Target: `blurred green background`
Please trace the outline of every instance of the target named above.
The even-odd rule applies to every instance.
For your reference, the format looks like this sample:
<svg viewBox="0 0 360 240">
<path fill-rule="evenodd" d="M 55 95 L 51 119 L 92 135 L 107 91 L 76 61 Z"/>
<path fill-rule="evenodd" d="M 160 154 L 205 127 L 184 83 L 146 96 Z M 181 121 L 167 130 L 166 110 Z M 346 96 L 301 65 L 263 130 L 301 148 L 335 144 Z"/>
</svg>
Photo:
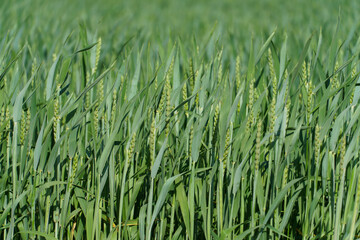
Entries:
<svg viewBox="0 0 360 240">
<path fill-rule="evenodd" d="M 320 52 L 328 52 L 326 46 L 330 46 L 332 41 L 337 45 L 353 46 L 358 38 L 359 17 L 356 12 L 360 7 L 360 1 L 346 0 L 337 1 L 317 0 L 294 0 L 290 1 L 272 0 L 244 1 L 186 0 L 178 1 L 172 0 L 168 1 L 160 0 L 145 1 L 141 0 L 126 1 L 104 0 L 100 1 L 90 0 L 76 0 L 50 1 L 34 0 L 24 1 L 15 0 L 3 2 L 1 14 L 0 31 L 2 38 L 9 36 L 12 40 L 12 49 L 14 53 L 21 49 L 27 43 L 34 52 L 33 56 L 44 59 L 51 58 L 53 53 L 71 53 L 85 46 L 78 41 L 79 32 L 86 28 L 89 43 L 95 43 L 98 37 L 103 38 L 103 51 L 119 53 L 124 43 L 131 39 L 130 46 L 140 48 L 149 45 L 159 50 L 159 46 L 170 49 L 175 42 L 182 42 L 188 51 L 194 47 L 205 47 L 209 41 L 214 41 L 213 45 L 224 49 L 224 58 L 241 53 L 247 58 L 252 40 L 255 49 L 259 49 L 272 32 L 276 29 L 276 33 L 272 41 L 275 47 L 287 38 L 288 50 L 289 57 L 298 57 L 302 50 L 307 39 L 313 35 L 312 48 L 315 49 L 320 35 L 322 42 Z M 103 60 L 104 64 L 109 64 L 112 56 L 108 54 Z M 207 57 L 211 58 L 212 54 L 208 53 Z M 353 54 L 348 51 L 344 54 Z"/>
<path fill-rule="evenodd" d="M 270 34 L 276 27 L 281 32 L 285 32 L 301 41 L 313 32 L 322 28 L 324 34 L 334 31 L 339 16 L 341 20 L 339 30 L 343 33 L 347 33 L 355 29 L 358 25 L 359 17 L 357 13 L 360 6 L 359 1 L 349 0 L 336 1 L 320 0 L 293 0 L 289 1 L 273 0 L 259 0 L 255 1 L 249 0 L 236 1 L 228 0 L 221 1 L 209 0 L 200 0 L 196 1 L 190 0 L 158 0 L 146 1 L 138 0 L 126 1 L 104 0 L 100 1 L 90 0 L 75 0 L 49 1 L 37 0 L 23 1 L 13 0 L 2 3 L 1 33 L 3 34 L 10 29 L 25 33 L 20 35 L 23 39 L 32 35 L 33 31 L 39 33 L 34 37 L 47 38 L 62 36 L 66 33 L 75 29 L 80 21 L 84 21 L 89 31 L 97 31 L 106 38 L 119 31 L 130 34 L 139 31 L 145 36 L 158 37 L 166 37 L 170 32 L 173 36 L 182 37 L 196 36 L 200 38 L 205 36 L 215 27 L 231 34 L 225 37 L 234 36 L 241 38 L 248 38 L 252 35 Z M 19 19 L 15 24 L 12 19 Z"/>
</svg>

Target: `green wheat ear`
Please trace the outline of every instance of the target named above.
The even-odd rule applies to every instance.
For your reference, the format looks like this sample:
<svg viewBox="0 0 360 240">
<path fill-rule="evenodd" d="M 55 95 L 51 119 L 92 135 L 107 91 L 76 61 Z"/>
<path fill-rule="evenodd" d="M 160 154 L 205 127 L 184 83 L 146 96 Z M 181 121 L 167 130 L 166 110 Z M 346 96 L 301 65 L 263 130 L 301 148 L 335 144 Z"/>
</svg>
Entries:
<svg viewBox="0 0 360 240">
<path fill-rule="evenodd" d="M 135 131 L 132 135 L 131 142 L 130 140 L 130 145 L 128 151 L 128 164 L 130 164 L 130 160 L 133 158 L 134 154 L 135 145 L 136 139 L 136 133 Z"/>
<path fill-rule="evenodd" d="M 150 130 L 149 142 L 150 148 L 150 158 L 151 166 L 153 166 L 155 158 L 155 150 L 156 132 L 156 121 L 154 116 L 153 115 Z"/>
<path fill-rule="evenodd" d="M 172 109 L 171 104 L 171 85 L 170 80 L 173 75 L 173 69 L 174 59 L 172 59 L 168 72 L 166 78 L 165 86 L 166 102 L 166 121 L 167 123 L 165 131 L 165 135 L 168 136 L 170 129 L 170 114 Z"/>
<path fill-rule="evenodd" d="M 25 136 L 26 132 L 26 126 L 27 128 L 26 124 L 27 120 L 26 122 L 27 117 L 26 115 L 27 113 L 23 110 L 22 109 L 22 113 L 20 125 L 20 145 L 23 145 L 24 143 Z"/>
<path fill-rule="evenodd" d="M 272 80 L 276 78 L 276 77 L 273 61 L 272 52 L 270 48 L 268 50 L 268 61 L 270 73 L 270 79 L 272 79 Z"/>
<path fill-rule="evenodd" d="M 220 102 L 216 105 L 215 110 L 213 124 L 213 134 L 215 134 L 217 127 L 219 116 L 221 103 Z"/>
<path fill-rule="evenodd" d="M 340 152 L 340 176 L 342 175 L 345 170 L 344 167 L 344 162 L 346 150 L 346 138 L 345 134 L 341 140 L 339 141 L 341 141 L 340 145 L 341 143 Z"/>
<path fill-rule="evenodd" d="M 252 78 L 250 82 L 249 91 L 248 109 L 248 117 L 246 125 L 246 132 L 250 132 L 251 127 L 253 126 L 254 120 L 253 121 L 254 115 L 253 108 L 255 92 L 256 92 L 254 88 L 255 84 L 255 78 Z"/>
<path fill-rule="evenodd" d="M 313 100 L 313 86 L 311 81 L 310 80 L 307 84 L 307 106 L 306 110 L 307 114 L 307 122 L 309 125 L 310 121 L 311 113 L 313 101 L 312 98 Z"/>
<path fill-rule="evenodd" d="M 270 108 L 270 131 L 271 135 L 270 140 L 271 143 L 274 139 L 274 134 L 276 133 L 274 133 L 276 117 L 275 109 L 276 103 L 276 97 L 275 99 L 274 95 L 271 101 Z"/>
<path fill-rule="evenodd" d="M 154 84 L 155 92 L 158 88 L 158 74 L 157 72 L 155 76 Z M 156 61 L 155 70 L 157 71 L 159 68 L 159 61 L 158 60 Z"/>
<path fill-rule="evenodd" d="M 287 164 L 284 169 L 282 184 L 282 188 L 284 188 L 287 183 L 288 179 L 289 167 Z"/>
<path fill-rule="evenodd" d="M 308 76 L 307 67 L 306 61 L 304 61 L 302 65 L 301 79 L 304 81 L 306 81 Z"/>
<path fill-rule="evenodd" d="M 9 106 L 6 106 L 5 115 L 5 120 L 7 123 L 6 129 L 7 128 L 9 131 L 10 127 L 10 122 L 11 118 L 10 113 Z"/>
<path fill-rule="evenodd" d="M 30 107 L 29 109 L 28 107 L 26 115 L 27 116 L 26 123 L 26 133 L 28 133 L 30 129 L 31 117 Z M 31 145 L 31 140 L 28 136 L 28 140 L 30 144 L 28 144 L 28 152 L 27 150 L 29 157 L 30 155 L 30 151 L 32 150 Z"/>
<path fill-rule="evenodd" d="M 318 124 L 317 123 L 315 130 L 315 141 L 314 139 L 315 145 L 315 154 L 314 152 L 315 158 L 315 165 L 317 166 L 319 162 L 320 149 L 321 145 L 320 134 L 320 128 Z"/>
<path fill-rule="evenodd" d="M 98 40 L 96 51 L 95 64 L 95 65 L 92 70 L 92 75 L 94 75 L 96 73 L 100 57 L 101 49 L 101 45 L 102 43 L 101 36 Z"/>
<path fill-rule="evenodd" d="M 219 63 L 218 74 L 218 78 L 217 76 L 218 82 L 218 84 L 220 84 L 222 80 L 223 72 L 222 65 L 223 64 Z"/>
<path fill-rule="evenodd" d="M 59 103 L 60 85 L 60 84 L 57 85 L 56 94 L 57 92 L 54 102 L 54 109 L 53 126 L 54 139 L 55 141 L 59 140 L 57 138 L 58 124 L 60 120 L 59 112 L 60 108 Z"/>
<path fill-rule="evenodd" d="M 1 114 L 0 115 L 1 117 L 1 121 L 2 123 L 6 121 L 6 115 L 5 108 L 6 110 L 5 104 L 4 104 L 1 109 Z"/>
<path fill-rule="evenodd" d="M 232 138 L 233 124 L 231 121 L 227 130 L 226 136 L 224 149 L 224 153 L 222 159 L 219 161 L 223 161 L 223 166 L 225 172 L 228 157 L 231 153 L 231 146 L 230 144 L 232 140 L 230 139 Z"/>
<path fill-rule="evenodd" d="M 69 188 L 71 189 L 73 185 L 73 183 L 75 179 L 76 174 L 78 166 L 78 157 L 79 159 L 77 152 L 74 157 L 71 162 L 72 162 L 71 176 L 70 179 L 69 184 Z"/>
<path fill-rule="evenodd" d="M 172 91 L 171 84 L 171 79 L 173 76 L 173 70 L 174 62 L 174 58 L 173 58 L 169 67 L 168 74 L 167 72 L 165 85 L 166 93 L 166 117 L 169 118 L 170 116 L 171 108 L 171 104 L 170 100 L 171 96 L 171 89 Z"/>
<path fill-rule="evenodd" d="M 99 115 L 98 104 L 97 102 L 96 105 L 94 109 L 93 119 L 94 123 L 94 128 L 95 138 L 98 134 L 99 122 L 98 123 L 99 119 Z"/>
<path fill-rule="evenodd" d="M 125 86 L 125 79 L 124 75 L 121 75 L 120 78 L 120 89 L 122 90 Z"/>
<path fill-rule="evenodd" d="M 189 156 L 191 159 L 192 152 L 193 136 L 194 136 L 193 121 L 191 121 L 191 124 L 189 136 Z"/>
<path fill-rule="evenodd" d="M 194 80 L 195 82 L 194 78 L 194 74 L 193 61 L 191 57 L 189 60 L 189 72 L 190 88 L 191 92 L 193 92 L 195 83 Z"/>
<path fill-rule="evenodd" d="M 187 99 L 187 87 L 186 80 L 183 84 L 182 93 L 183 101 L 186 101 Z M 188 116 L 188 112 L 189 108 L 188 103 L 187 101 L 183 106 L 184 106 L 184 111 L 187 118 Z"/>
<path fill-rule="evenodd" d="M 116 108 L 117 104 L 117 91 L 118 90 L 114 89 L 113 94 L 112 108 L 111 111 L 111 124 L 114 125 L 115 123 Z"/>
<path fill-rule="evenodd" d="M 259 168 L 260 154 L 261 140 L 262 132 L 262 122 L 258 116 L 257 126 L 256 139 L 255 154 L 255 158 L 254 163 L 255 169 L 257 172 Z"/>
<path fill-rule="evenodd" d="M 240 68 L 240 58 L 239 54 L 236 58 L 235 72 L 236 76 L 236 89 L 239 90 L 240 86 L 241 79 Z"/>
<path fill-rule="evenodd" d="M 102 80 L 104 79 L 100 80 L 99 85 L 99 93 L 98 91 L 99 104 L 101 104 L 103 102 L 104 98 L 104 80 Z"/>
</svg>

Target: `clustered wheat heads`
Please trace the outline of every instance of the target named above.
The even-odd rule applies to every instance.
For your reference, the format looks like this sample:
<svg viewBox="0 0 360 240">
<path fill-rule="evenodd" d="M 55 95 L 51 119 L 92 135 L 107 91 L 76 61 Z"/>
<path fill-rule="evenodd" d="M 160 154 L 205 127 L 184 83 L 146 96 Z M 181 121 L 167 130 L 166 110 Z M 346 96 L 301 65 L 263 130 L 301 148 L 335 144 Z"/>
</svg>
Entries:
<svg viewBox="0 0 360 240">
<path fill-rule="evenodd" d="M 1 108 L 0 129 L 0 237 L 6 239 L 34 239 L 38 238 L 61 239 L 224 239 L 355 239 L 359 231 L 359 121 L 357 59 L 353 56 L 359 48 L 355 33 L 350 35 L 340 49 L 336 44 L 328 45 L 329 29 L 320 34 L 315 32 L 309 42 L 304 42 L 302 35 L 285 38 L 274 32 L 265 40 L 256 36 L 252 39 L 229 34 L 224 28 L 217 26 L 205 40 L 200 27 L 197 37 L 191 38 L 176 37 L 176 33 L 163 31 L 156 39 L 147 28 L 135 33 L 133 27 L 120 32 L 120 26 L 109 28 L 106 17 L 98 23 L 105 29 L 94 30 L 81 23 L 78 30 L 63 32 L 60 27 L 56 37 L 50 31 L 45 39 L 40 33 L 36 40 L 28 36 L 43 28 L 23 28 L 18 35 L 11 31 L 0 42 L 0 104 Z"/>
</svg>

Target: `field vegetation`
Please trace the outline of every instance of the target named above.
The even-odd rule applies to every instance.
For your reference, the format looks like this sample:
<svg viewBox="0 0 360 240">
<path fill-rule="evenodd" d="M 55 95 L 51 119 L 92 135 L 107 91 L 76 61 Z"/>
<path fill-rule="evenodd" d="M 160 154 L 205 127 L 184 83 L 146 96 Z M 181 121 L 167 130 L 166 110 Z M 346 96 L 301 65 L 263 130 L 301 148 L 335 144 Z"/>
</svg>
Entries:
<svg viewBox="0 0 360 240">
<path fill-rule="evenodd" d="M 349 240 L 360 238 L 360 105 L 360 83 L 359 74 L 360 34 L 356 10 L 359 4 L 355 1 L 340 1 L 335 4 L 327 1 L 242 1 L 237 3 L 232 1 L 152 1 L 147 3 L 140 1 L 32 1 L 5 1 L 0 11 L 0 239 L 195 239 L 344 239 Z"/>
</svg>

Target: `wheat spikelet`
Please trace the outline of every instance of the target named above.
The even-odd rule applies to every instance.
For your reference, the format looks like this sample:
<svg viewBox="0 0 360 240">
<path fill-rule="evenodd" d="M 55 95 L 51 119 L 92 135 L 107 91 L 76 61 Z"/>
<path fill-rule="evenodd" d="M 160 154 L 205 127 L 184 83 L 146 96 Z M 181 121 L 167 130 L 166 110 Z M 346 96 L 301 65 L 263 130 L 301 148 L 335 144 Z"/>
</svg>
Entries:
<svg viewBox="0 0 360 240">
<path fill-rule="evenodd" d="M 183 101 L 186 101 L 187 99 L 187 86 L 186 82 L 184 82 L 182 90 L 182 93 Z M 182 106 L 184 106 L 184 110 L 187 117 L 188 117 L 188 108 L 189 110 L 188 102 L 187 102 Z"/>
<path fill-rule="evenodd" d="M 166 74 L 165 79 L 165 84 L 162 91 L 159 106 L 157 110 L 156 109 L 157 114 L 160 114 L 164 112 L 164 108 L 165 110 L 165 116 L 167 119 L 167 121 L 171 111 L 171 106 L 170 97 L 171 91 L 170 76 L 172 76 L 173 60 L 172 58 L 172 61 Z M 165 105 L 166 103 L 166 107 Z"/>
<path fill-rule="evenodd" d="M 94 128 L 95 136 L 99 135 L 98 134 L 98 129 L 99 131 L 98 126 L 99 128 L 98 123 L 99 119 L 98 104 L 96 104 L 94 111 L 93 117 L 94 123 Z"/>
<path fill-rule="evenodd" d="M 109 128 L 108 115 L 106 111 L 105 112 L 102 116 L 102 119 L 104 124 L 103 128 L 104 126 L 104 130 L 110 129 Z"/>
<path fill-rule="evenodd" d="M 217 61 L 220 62 L 222 58 L 223 51 L 223 47 L 222 47 L 217 56 Z"/>
<path fill-rule="evenodd" d="M 136 133 L 135 131 L 132 135 L 132 136 L 129 147 L 128 152 L 128 164 L 130 164 L 130 160 L 133 158 L 134 154 L 135 145 L 136 139 Z"/>
<path fill-rule="evenodd" d="M 199 92 L 197 92 L 195 98 L 195 105 L 198 109 L 199 105 Z M 199 80 L 198 79 L 199 71 L 196 71 L 195 76 L 195 81 L 201 81 Z M 199 85 L 201 85 L 200 83 Z"/>
<path fill-rule="evenodd" d="M 191 121 L 191 124 L 189 138 L 189 154 L 190 158 L 192 154 L 192 146 L 194 133 L 193 124 Z"/>
<path fill-rule="evenodd" d="M 220 84 L 222 80 L 222 75 L 223 75 L 222 71 L 223 71 L 221 62 L 219 65 L 218 72 L 218 79 L 217 77 L 218 81 L 218 84 Z"/>
<path fill-rule="evenodd" d="M 26 128 L 26 133 L 28 133 L 30 128 L 31 119 L 31 115 L 30 108 L 28 108 L 27 111 Z M 32 144 L 29 144 L 29 148 L 27 152 L 28 152 L 28 157 L 29 155 L 31 160 L 31 156 L 30 154 L 32 150 L 31 145 Z M 28 141 L 30 142 L 31 138 L 30 140 L 30 137 Z"/>
<path fill-rule="evenodd" d="M 270 122 L 270 133 L 272 134 L 270 138 L 270 142 L 274 140 L 274 131 L 276 119 L 276 112 L 275 114 L 276 109 L 276 105 L 277 89 L 277 80 L 274 69 L 272 71 L 273 73 L 271 74 L 272 80 L 272 98 L 270 106 L 270 117 L 271 115 Z M 271 61 L 269 62 L 271 62 L 270 67 L 271 65 L 273 69 L 272 57 L 269 57 Z M 269 53 L 269 56 L 271 56 L 271 50 Z"/>
<path fill-rule="evenodd" d="M 311 81 L 310 80 L 307 84 L 307 122 L 309 125 L 310 121 L 312 106 L 313 90 L 313 86 Z"/>
<path fill-rule="evenodd" d="M 166 76 L 165 88 L 166 98 L 166 117 L 168 118 L 170 117 L 171 107 L 171 78 L 173 75 L 173 71 L 174 59 L 172 59 L 171 64 L 170 64 L 168 72 Z"/>
<path fill-rule="evenodd" d="M 276 77 L 275 71 L 274 67 L 273 62 L 272 52 L 270 48 L 268 50 L 268 61 L 270 73 L 270 79 L 275 79 Z"/>
<path fill-rule="evenodd" d="M 95 65 L 94 66 L 92 70 L 92 75 L 94 75 L 96 73 L 100 57 L 101 49 L 101 45 L 102 43 L 101 36 L 98 40 L 96 51 Z"/>
<path fill-rule="evenodd" d="M 78 165 L 78 157 L 79 159 L 77 152 L 74 157 L 71 162 L 72 162 L 72 167 L 71 172 L 72 170 L 69 182 L 69 188 L 71 189 L 73 185 L 73 183 L 75 179 L 76 174 Z"/>
<path fill-rule="evenodd" d="M 9 132 L 10 130 L 10 119 L 11 119 L 10 115 L 10 111 L 8 105 L 6 106 L 5 115 L 5 122 L 7 122 L 6 128 Z M 9 137 L 9 134 L 8 135 Z"/>
<path fill-rule="evenodd" d="M 117 90 L 115 89 L 114 88 L 113 95 L 112 107 L 111 112 L 111 124 L 115 124 L 116 107 L 117 103 Z"/>
<path fill-rule="evenodd" d="M 23 145 L 24 143 L 25 136 L 26 132 L 26 113 L 23 109 L 22 112 L 22 113 L 20 125 L 20 145 Z"/>
<path fill-rule="evenodd" d="M 301 79 L 304 81 L 307 81 L 307 73 L 308 75 L 307 69 L 307 65 L 305 60 L 302 65 Z"/>
<path fill-rule="evenodd" d="M 120 80 L 120 88 L 121 90 L 124 86 L 125 79 L 124 75 L 121 75 Z"/>
<path fill-rule="evenodd" d="M 236 89 L 239 90 L 240 86 L 241 79 L 240 72 L 240 56 L 238 55 L 236 59 L 235 73 L 236 75 Z"/>
<path fill-rule="evenodd" d="M 282 188 L 284 188 L 287 183 L 288 178 L 288 174 L 289 168 L 287 164 L 284 169 L 282 183 Z"/>
<path fill-rule="evenodd" d="M 288 79 L 289 75 L 288 76 L 288 71 L 289 70 L 285 69 L 284 74 L 284 78 L 285 80 Z"/>
<path fill-rule="evenodd" d="M 99 104 L 101 104 L 103 102 L 104 98 L 104 83 L 103 78 L 99 83 L 99 90 L 98 94 Z"/>
<path fill-rule="evenodd" d="M 344 168 L 344 161 L 346 150 L 346 136 L 343 136 L 343 138 L 341 140 L 340 158 L 340 176 L 342 175 L 345 169 Z"/>
<path fill-rule="evenodd" d="M 193 92 L 194 88 L 194 75 L 193 62 L 191 57 L 189 60 L 189 72 L 190 88 L 191 92 Z"/>
<path fill-rule="evenodd" d="M 57 91 L 56 89 L 57 94 L 56 97 L 54 101 L 54 111 L 53 124 L 54 140 L 56 141 L 58 140 L 57 137 L 58 124 L 60 119 L 59 112 L 60 107 L 59 104 L 60 85 L 61 84 L 57 84 Z"/>
<path fill-rule="evenodd" d="M 34 76 L 35 74 L 37 62 L 37 60 L 38 59 L 34 58 L 32 64 L 31 76 Z"/>
<path fill-rule="evenodd" d="M 32 64 L 31 76 L 33 77 L 31 84 L 31 87 L 34 88 L 35 78 L 36 69 L 37 61 L 35 57 Z"/>
<path fill-rule="evenodd" d="M 251 83 L 250 81 L 249 92 L 248 110 L 248 117 L 249 115 L 246 125 L 246 132 L 249 132 L 251 128 L 253 125 L 253 111 L 254 97 L 255 93 L 254 88 L 255 82 L 255 78 L 252 78 Z"/>
<path fill-rule="evenodd" d="M 155 158 L 155 147 L 156 131 L 156 122 L 154 117 L 153 116 L 150 131 L 149 141 L 150 147 L 150 156 L 151 166 L 153 166 Z"/>
<path fill-rule="evenodd" d="M 4 104 L 1 109 L 1 116 L 0 114 L 1 118 L 1 122 L 5 122 L 6 120 L 6 112 L 5 108 L 6 110 L 5 104 Z"/>
<path fill-rule="evenodd" d="M 224 171 L 225 171 L 227 162 L 227 159 L 231 152 L 231 145 L 230 147 L 231 139 L 231 135 L 233 127 L 232 125 L 233 125 L 231 121 L 230 124 L 227 130 L 225 142 L 223 158 L 222 158 Z"/>
<path fill-rule="evenodd" d="M 255 159 L 254 163 L 255 169 L 257 172 L 259 168 L 260 154 L 261 140 L 262 130 L 262 123 L 258 116 L 257 131 L 256 138 L 255 155 Z"/>
</svg>

